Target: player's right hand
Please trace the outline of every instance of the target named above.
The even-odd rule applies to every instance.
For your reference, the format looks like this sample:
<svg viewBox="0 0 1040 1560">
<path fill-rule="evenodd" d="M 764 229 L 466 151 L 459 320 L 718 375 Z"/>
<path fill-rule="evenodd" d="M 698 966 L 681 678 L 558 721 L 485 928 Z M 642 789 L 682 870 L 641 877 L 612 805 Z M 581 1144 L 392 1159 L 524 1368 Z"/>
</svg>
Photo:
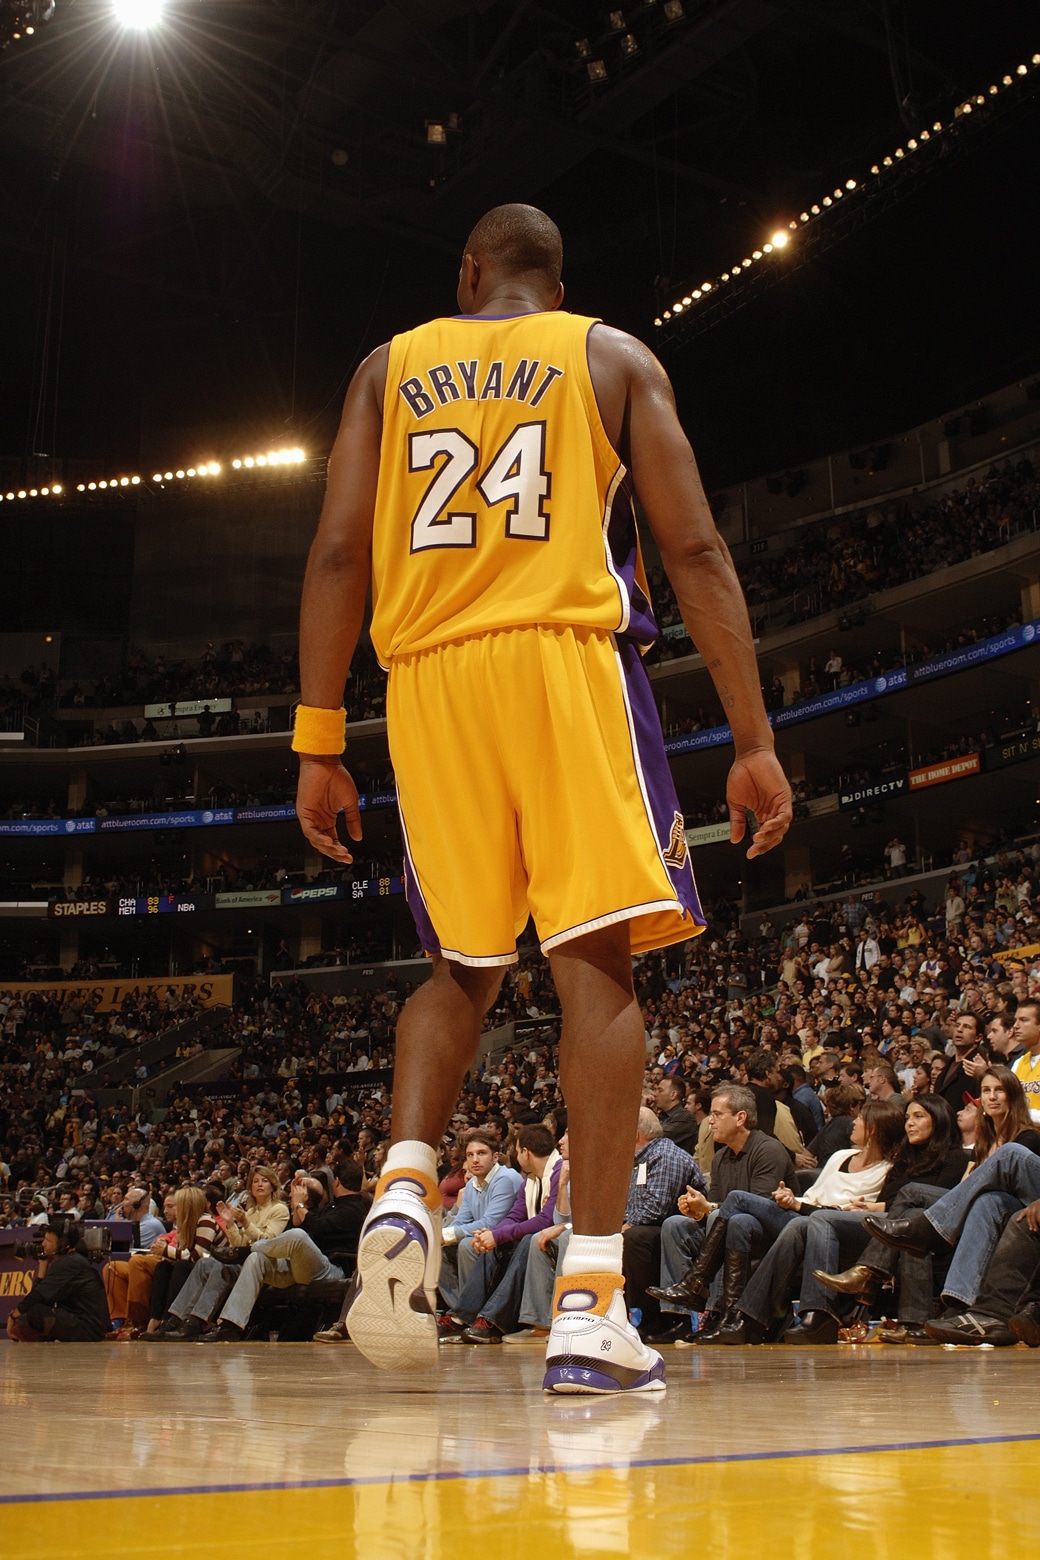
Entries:
<svg viewBox="0 0 1040 1560">
<path fill-rule="evenodd" d="M 747 828 L 746 812 L 753 813 L 758 825 L 747 855 L 749 859 L 762 855 L 780 843 L 791 824 L 793 811 L 791 788 L 775 755 L 770 749 L 754 749 L 736 759 L 729 773 L 726 796 L 731 824 L 731 843 L 737 844 L 743 839 Z"/>
<path fill-rule="evenodd" d="M 296 802 L 296 812 L 306 839 L 325 856 L 347 866 L 354 860 L 349 850 L 340 843 L 336 833 L 336 819 L 339 812 L 344 812 L 347 831 L 352 840 L 361 841 L 362 835 L 357 788 L 351 776 L 338 760 L 302 755 Z"/>
</svg>

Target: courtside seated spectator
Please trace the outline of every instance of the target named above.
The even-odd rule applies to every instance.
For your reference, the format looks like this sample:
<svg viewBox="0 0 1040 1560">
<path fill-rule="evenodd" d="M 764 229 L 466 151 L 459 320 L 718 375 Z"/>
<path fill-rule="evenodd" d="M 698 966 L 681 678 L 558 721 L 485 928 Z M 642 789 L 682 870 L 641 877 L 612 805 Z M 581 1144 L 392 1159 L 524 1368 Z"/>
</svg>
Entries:
<svg viewBox="0 0 1040 1560">
<path fill-rule="evenodd" d="M 451 1312 L 458 1306 L 460 1295 L 482 1257 L 472 1243 L 477 1231 L 494 1226 L 508 1214 L 522 1185 L 521 1174 L 496 1159 L 496 1138 L 488 1129 L 472 1128 L 464 1134 L 466 1172 L 469 1178 L 459 1197 L 453 1219 L 442 1228 L 443 1251 L 439 1290 L 443 1311 L 439 1325 L 442 1336 L 453 1336 L 458 1328 L 451 1321 Z"/>
<path fill-rule="evenodd" d="M 297 1176 L 290 1192 L 291 1227 L 279 1235 L 254 1243 L 228 1298 L 222 1307 L 217 1327 L 199 1334 L 197 1342 L 236 1343 L 244 1338 L 253 1309 L 263 1287 L 283 1288 L 330 1280 L 343 1280 L 347 1275 L 346 1268 L 330 1259 L 335 1254 L 352 1269 L 360 1231 L 369 1203 L 361 1194 L 362 1168 L 354 1160 L 341 1160 L 331 1174 L 332 1193 L 329 1197 L 329 1176 Z"/>
<path fill-rule="evenodd" d="M 80 1233 L 76 1219 L 60 1221 L 56 1218 L 44 1231 L 42 1239 L 43 1272 L 9 1315 L 7 1323 L 8 1338 L 21 1342 L 75 1342 L 102 1341 L 109 1329 L 109 1319 L 103 1283 L 97 1270 L 78 1247 Z"/>
<path fill-rule="evenodd" d="M 188 1280 L 168 1308 L 167 1323 L 151 1335 L 153 1339 L 186 1341 L 199 1336 L 211 1324 L 238 1278 L 237 1264 L 258 1243 L 282 1233 L 289 1221 L 290 1211 L 276 1171 L 270 1166 L 257 1166 L 251 1173 L 248 1193 L 244 1202 L 231 1206 L 222 1201 L 217 1204 L 217 1213 L 225 1222 L 227 1249 L 196 1262 Z"/>
<path fill-rule="evenodd" d="M 518 1302 L 522 1291 L 530 1238 L 554 1225 L 559 1183 L 566 1164 L 551 1129 L 543 1124 L 522 1125 L 516 1137 L 515 1158 L 524 1180 L 507 1215 L 492 1228 L 479 1229 L 472 1237 L 474 1251 L 482 1255 L 485 1265 L 476 1264 L 451 1315 L 451 1321 L 460 1327 L 460 1341 L 480 1344 L 498 1342 L 516 1316 L 508 1296 L 515 1295 Z M 447 1327 L 438 1328 L 442 1341 L 447 1341 Z"/>
</svg>

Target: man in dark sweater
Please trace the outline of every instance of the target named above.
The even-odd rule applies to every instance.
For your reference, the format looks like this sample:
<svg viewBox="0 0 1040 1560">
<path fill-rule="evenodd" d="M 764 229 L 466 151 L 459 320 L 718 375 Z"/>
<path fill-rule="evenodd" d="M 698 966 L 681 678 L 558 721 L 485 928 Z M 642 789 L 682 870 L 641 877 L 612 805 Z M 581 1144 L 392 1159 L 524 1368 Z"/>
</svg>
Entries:
<svg viewBox="0 0 1040 1560">
<path fill-rule="evenodd" d="M 957 1013 L 953 1021 L 952 1036 L 954 1055 L 948 1062 L 943 1072 L 934 1082 L 933 1091 L 946 1099 L 955 1113 L 961 1109 L 965 1102 L 965 1095 L 972 1095 L 975 1091 L 975 1081 L 964 1070 L 964 1062 L 979 1053 L 980 1039 L 979 1021 L 973 1012 Z"/>
<path fill-rule="evenodd" d="M 700 1129 L 695 1118 L 685 1107 L 685 1082 L 679 1074 L 666 1074 L 659 1082 L 655 1094 L 654 1107 L 662 1128 L 663 1135 L 692 1156 L 695 1154 Z"/>
<path fill-rule="evenodd" d="M 712 1095 L 711 1123 L 716 1146 L 712 1164 L 708 1197 L 692 1188 L 679 1198 L 679 1213 L 665 1220 L 661 1233 L 661 1285 L 650 1292 L 661 1302 L 661 1309 L 676 1316 L 676 1336 L 682 1339 L 688 1330 L 687 1318 L 693 1306 L 683 1295 L 671 1293 L 701 1249 L 707 1228 L 707 1215 L 724 1201 L 729 1191 L 744 1190 L 770 1197 L 782 1181 L 792 1184 L 795 1170 L 789 1153 L 776 1138 L 757 1128 L 756 1098 L 750 1089 L 734 1085 L 721 1085 Z"/>
<path fill-rule="evenodd" d="M 75 1246 L 76 1221 L 58 1223 L 57 1217 L 54 1224 L 44 1230 L 41 1251 L 46 1270 L 10 1314 L 7 1325 L 8 1336 L 16 1341 L 29 1342 L 50 1341 L 75 1342 L 102 1341 L 109 1331 L 110 1322 L 103 1282 L 97 1270 Z"/>
<path fill-rule="evenodd" d="M 283 1288 L 329 1280 L 343 1280 L 347 1274 L 341 1266 L 329 1259 L 333 1255 L 345 1257 L 350 1265 L 356 1254 L 360 1230 L 369 1205 L 361 1195 L 362 1170 L 355 1160 L 344 1159 L 335 1167 L 331 1200 L 328 1195 L 327 1172 L 297 1177 L 290 1191 L 291 1223 L 281 1235 L 256 1242 L 241 1269 L 241 1273 L 221 1311 L 219 1327 L 201 1337 L 199 1342 L 241 1342 L 255 1303 L 264 1285 Z"/>
</svg>

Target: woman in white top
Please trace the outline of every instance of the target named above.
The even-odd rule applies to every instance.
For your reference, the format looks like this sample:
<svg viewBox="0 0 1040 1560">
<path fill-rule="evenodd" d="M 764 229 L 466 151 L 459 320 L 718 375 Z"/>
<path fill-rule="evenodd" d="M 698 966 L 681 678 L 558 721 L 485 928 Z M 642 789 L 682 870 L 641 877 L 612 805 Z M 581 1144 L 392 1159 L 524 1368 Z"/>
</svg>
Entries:
<svg viewBox="0 0 1040 1560">
<path fill-rule="evenodd" d="M 198 1338 L 215 1317 L 239 1275 L 240 1267 L 218 1255 L 207 1257 L 197 1263 L 189 1279 L 173 1302 L 161 1327 L 147 1336 L 149 1341 L 188 1341 Z M 272 1167 L 259 1165 L 253 1168 L 249 1184 L 249 1194 L 243 1207 L 234 1207 L 220 1201 L 216 1212 L 226 1221 L 227 1245 L 246 1254 L 254 1243 L 282 1233 L 289 1222 L 290 1211 L 276 1171 Z"/>
<path fill-rule="evenodd" d="M 801 1198 L 782 1182 L 771 1198 L 746 1191 L 730 1191 L 719 1207 L 697 1260 L 664 1298 L 689 1300 L 692 1306 L 707 1298 L 709 1284 L 721 1267 L 723 1271 L 722 1302 L 716 1327 L 708 1327 L 698 1341 L 744 1342 L 747 1321 L 737 1306 L 750 1277 L 752 1260 L 764 1256 L 789 1223 L 821 1207 L 848 1208 L 873 1200 L 888 1176 L 893 1157 L 903 1137 L 903 1110 L 891 1101 L 867 1100 L 853 1124 L 851 1144 L 830 1156 L 812 1185 Z"/>
</svg>

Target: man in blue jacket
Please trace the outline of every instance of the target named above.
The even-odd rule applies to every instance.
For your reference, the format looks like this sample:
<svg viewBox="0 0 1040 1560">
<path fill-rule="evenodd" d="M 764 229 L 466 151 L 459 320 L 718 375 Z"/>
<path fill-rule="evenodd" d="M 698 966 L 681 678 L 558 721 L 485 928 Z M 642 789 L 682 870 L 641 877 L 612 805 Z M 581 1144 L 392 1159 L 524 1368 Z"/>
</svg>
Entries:
<svg viewBox="0 0 1040 1560">
<path fill-rule="evenodd" d="M 551 1130 L 540 1123 L 521 1126 L 516 1140 L 516 1158 L 524 1178 L 505 1217 L 476 1231 L 471 1238 L 472 1249 L 483 1261 L 472 1270 L 448 1316 L 439 1323 L 442 1340 L 459 1334 L 468 1342 L 499 1342 L 504 1330 L 484 1314 L 489 1295 L 508 1283 L 514 1264 L 520 1264 L 519 1274 L 526 1273 L 527 1238 L 553 1225 L 563 1161 Z M 510 1247 L 504 1263 L 495 1253 L 502 1253 Z M 518 1284 L 522 1294 L 522 1275 Z"/>
<path fill-rule="evenodd" d="M 469 1178 L 459 1197 L 454 1219 L 442 1227 L 443 1257 L 438 1287 L 442 1303 L 447 1312 L 454 1309 L 475 1267 L 485 1268 L 483 1253 L 474 1249 L 473 1238 L 477 1232 L 494 1226 L 509 1212 L 522 1185 L 522 1176 L 513 1169 L 497 1162 L 495 1146 L 490 1132 L 480 1128 L 474 1128 L 465 1134 L 465 1164 Z"/>
</svg>

